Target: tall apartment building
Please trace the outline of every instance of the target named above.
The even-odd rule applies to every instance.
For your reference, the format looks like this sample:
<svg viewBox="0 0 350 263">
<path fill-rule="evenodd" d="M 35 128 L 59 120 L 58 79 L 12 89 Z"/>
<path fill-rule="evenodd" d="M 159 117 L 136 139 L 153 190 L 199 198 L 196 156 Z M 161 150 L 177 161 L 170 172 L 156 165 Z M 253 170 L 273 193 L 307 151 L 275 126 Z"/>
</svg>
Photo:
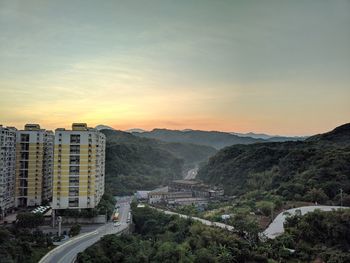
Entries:
<svg viewBox="0 0 350 263">
<path fill-rule="evenodd" d="M 26 124 L 24 130 L 17 131 L 16 142 L 17 142 L 16 151 L 16 206 L 23 207 L 41 205 L 43 201 L 49 201 L 52 197 L 52 185 L 53 163 L 53 146 L 54 136 L 52 132 L 40 128 L 39 124 Z"/>
<path fill-rule="evenodd" d="M 15 190 L 14 186 L 15 181 L 16 155 L 16 129 L 11 127 L 4 127 L 0 124 L 0 218 L 3 218 L 7 213 L 10 210 L 15 206 Z"/>
<path fill-rule="evenodd" d="M 72 125 L 72 130 L 56 129 L 55 136 L 53 195 L 53 200 L 52 205 L 53 209 L 70 209 L 93 208 L 97 206 L 104 192 L 104 184 L 105 176 L 104 172 L 105 166 L 105 135 L 93 128 L 88 128 L 86 124 L 82 123 L 76 123 Z"/>
</svg>

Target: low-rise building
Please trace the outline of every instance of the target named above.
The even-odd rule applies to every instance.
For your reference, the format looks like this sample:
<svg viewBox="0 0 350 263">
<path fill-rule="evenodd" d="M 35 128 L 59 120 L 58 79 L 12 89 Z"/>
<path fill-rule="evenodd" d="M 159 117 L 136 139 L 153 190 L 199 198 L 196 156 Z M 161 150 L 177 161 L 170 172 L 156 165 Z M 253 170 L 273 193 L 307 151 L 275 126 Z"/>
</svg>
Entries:
<svg viewBox="0 0 350 263">
<path fill-rule="evenodd" d="M 214 187 L 211 186 L 195 180 L 176 180 L 172 181 L 169 187 L 169 191 L 175 191 L 179 192 L 184 191 L 191 191 L 193 196 L 193 197 L 204 198 L 214 198 L 225 195 L 224 194 L 224 190 L 222 188 Z"/>
<path fill-rule="evenodd" d="M 173 202 L 174 200 L 179 199 L 192 198 L 192 192 L 188 191 L 172 192 L 156 191 L 152 191 L 148 193 L 148 199 L 150 204 L 160 203 L 164 202 L 165 203 Z"/>
</svg>

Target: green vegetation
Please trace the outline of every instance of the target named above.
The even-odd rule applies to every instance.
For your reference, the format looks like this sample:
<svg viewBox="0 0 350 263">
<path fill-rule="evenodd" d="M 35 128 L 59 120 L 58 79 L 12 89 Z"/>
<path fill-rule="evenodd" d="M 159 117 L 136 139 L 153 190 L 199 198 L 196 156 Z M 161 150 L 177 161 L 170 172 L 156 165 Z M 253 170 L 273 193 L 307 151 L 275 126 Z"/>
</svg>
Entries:
<svg viewBox="0 0 350 263">
<path fill-rule="evenodd" d="M 117 236 L 111 235 L 105 237 L 99 242 L 78 255 L 78 263 L 144 262 L 229 262 L 310 262 L 318 257 L 329 263 L 344 263 L 350 261 L 350 210 L 327 212 L 316 211 L 302 216 L 293 216 L 287 220 L 285 233 L 274 240 L 261 241 L 259 237 L 259 228 L 254 218 L 242 213 L 236 214 L 234 218 L 236 233 L 228 232 L 224 230 L 203 225 L 197 222 L 167 215 L 146 207 L 147 208 L 133 208 L 133 216 L 136 232 L 132 235 Z"/>
<path fill-rule="evenodd" d="M 246 219 L 247 223 L 250 220 L 256 222 L 259 231 L 263 231 L 272 220 L 275 215 L 284 209 L 288 209 L 294 206 L 294 204 L 290 202 L 282 202 L 280 197 L 268 195 L 263 196 L 264 201 L 257 201 L 259 197 L 242 195 L 244 196 L 230 201 L 222 202 L 209 202 L 208 206 L 199 208 L 193 205 L 188 205 L 175 208 L 174 211 L 179 213 L 202 218 L 215 222 L 222 222 L 236 227 L 237 219 L 241 217 Z M 229 218 L 222 218 L 222 215 L 229 215 Z"/>
<path fill-rule="evenodd" d="M 324 261 L 328 263 L 333 263 L 350 262 L 350 209 L 344 209 L 330 212 L 322 212 L 318 210 L 312 213 L 309 213 L 303 216 L 298 215 L 288 218 L 285 225 L 286 232 L 271 243 L 274 252 L 278 258 L 287 261 L 293 258 L 297 258 L 303 262 L 309 262 L 318 256 Z M 296 250 L 293 254 L 287 253 L 281 253 L 285 248 L 288 248 Z"/>
<path fill-rule="evenodd" d="M 44 256 L 53 247 L 51 239 L 40 231 L 36 230 L 32 232 L 30 229 L 21 227 L 17 228 L 13 226 L 9 227 L 0 227 L 0 263 L 37 263 L 43 255 Z"/>
<path fill-rule="evenodd" d="M 208 163 L 200 169 L 198 177 L 209 183 L 223 186 L 227 194 L 238 195 L 249 195 L 249 191 L 260 195 L 273 195 L 280 196 L 285 200 L 304 201 L 335 204 L 340 204 L 340 187 L 344 192 L 344 206 L 350 199 L 350 123 L 337 128 L 329 133 L 312 137 L 305 141 L 301 142 L 266 143 L 247 145 L 237 145 L 223 149 L 210 159 Z"/>
<path fill-rule="evenodd" d="M 129 133 L 119 131 L 107 130 L 101 131 L 106 135 L 107 139 L 106 148 L 106 184 L 111 190 L 114 195 L 122 195 L 131 194 L 140 189 L 153 189 L 161 185 L 165 185 L 171 180 L 181 177 L 185 169 L 193 167 L 200 162 L 204 161 L 217 152 L 214 148 L 203 146 L 190 144 L 161 142 L 157 140 L 137 137 Z"/>
<path fill-rule="evenodd" d="M 70 228 L 69 235 L 70 236 L 75 236 L 79 234 L 81 229 L 81 226 L 79 224 L 75 224 Z"/>
<path fill-rule="evenodd" d="M 118 262 L 159 262 L 163 263 L 178 262 L 196 262 L 200 263 L 211 262 L 246 262 L 250 260 L 252 262 L 267 262 L 265 258 L 261 255 L 247 242 L 233 234 L 229 234 L 224 230 L 205 226 L 200 223 L 189 220 L 181 219 L 176 216 L 169 216 L 149 208 L 133 208 L 133 216 L 135 227 L 135 234 L 131 236 L 120 236 L 110 235 L 105 237 L 99 242 L 78 255 L 78 263 L 88 263 L 99 262 L 103 263 Z"/>
<path fill-rule="evenodd" d="M 27 212 L 23 213 L 19 213 L 17 216 L 17 219 L 16 224 L 18 227 L 25 228 L 35 228 L 43 224 L 44 222 L 44 218 L 42 214 L 40 213 L 36 213 Z"/>
</svg>

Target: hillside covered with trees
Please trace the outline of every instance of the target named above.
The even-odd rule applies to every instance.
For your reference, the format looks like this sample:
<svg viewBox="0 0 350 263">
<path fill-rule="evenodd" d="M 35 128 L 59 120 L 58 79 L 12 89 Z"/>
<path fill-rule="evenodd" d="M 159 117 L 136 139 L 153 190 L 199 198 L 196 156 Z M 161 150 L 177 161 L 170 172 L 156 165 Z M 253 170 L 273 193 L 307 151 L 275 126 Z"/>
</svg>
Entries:
<svg viewBox="0 0 350 263">
<path fill-rule="evenodd" d="M 199 178 L 209 183 L 223 186 L 227 194 L 238 195 L 253 192 L 266 193 L 281 196 L 286 200 L 290 200 L 340 204 L 340 188 L 344 194 L 344 205 L 350 205 L 350 124 L 345 124 L 328 133 L 314 136 L 304 141 L 296 142 L 264 143 L 260 143 L 249 145 L 236 145 L 222 149 L 214 156 L 199 170 Z"/>
<path fill-rule="evenodd" d="M 259 228 L 255 221 L 247 221 L 245 217 L 237 217 L 235 226 L 236 232 L 232 233 L 222 229 L 204 225 L 198 222 L 168 215 L 150 208 L 137 208 L 133 206 L 133 212 L 134 234 L 121 236 L 109 235 L 104 237 L 97 243 L 78 255 L 77 262 L 81 263 L 150 262 L 168 263 L 187 262 L 203 263 L 248 262 L 274 263 L 281 262 L 301 263 L 312 262 L 318 258 L 328 263 L 342 263 L 349 262 L 350 258 L 349 248 L 350 244 L 350 219 L 350 210 L 342 210 L 327 212 L 316 211 L 302 216 L 297 215 L 289 218 L 285 226 L 286 232 L 278 238 L 266 240 L 259 238 Z"/>
<path fill-rule="evenodd" d="M 190 220 L 181 219 L 177 216 L 170 216 L 149 208 L 133 208 L 133 221 L 135 225 L 135 230 L 133 234 L 121 236 L 111 235 L 102 238 L 100 242 L 92 246 L 78 255 L 77 263 L 98 263 L 131 262 L 157 262 L 161 263 L 194 262 L 202 263 L 209 262 L 246 262 L 250 260 L 257 263 L 260 258 L 250 246 L 248 242 L 241 240 L 237 235 L 229 234 L 221 229 L 212 228 Z"/>
<path fill-rule="evenodd" d="M 154 139 L 140 138 L 125 132 L 110 130 L 101 130 L 107 137 L 106 148 L 106 184 L 114 195 L 130 194 L 141 189 L 152 189 L 166 184 L 171 180 L 181 177 L 185 170 L 193 167 L 216 153 L 214 148 L 208 146 L 180 143 L 171 143 L 163 142 Z"/>
<path fill-rule="evenodd" d="M 312 213 L 308 213 L 303 216 L 297 215 L 287 218 L 285 225 L 285 233 L 272 242 L 275 252 L 281 251 L 286 247 L 295 251 L 293 253 L 285 253 L 284 258 L 286 260 L 290 260 L 295 257 L 303 262 L 311 262 L 315 257 L 315 256 L 328 263 L 335 263 L 350 262 L 350 209 L 344 209 L 335 211 L 325 212 L 318 210 Z"/>
</svg>

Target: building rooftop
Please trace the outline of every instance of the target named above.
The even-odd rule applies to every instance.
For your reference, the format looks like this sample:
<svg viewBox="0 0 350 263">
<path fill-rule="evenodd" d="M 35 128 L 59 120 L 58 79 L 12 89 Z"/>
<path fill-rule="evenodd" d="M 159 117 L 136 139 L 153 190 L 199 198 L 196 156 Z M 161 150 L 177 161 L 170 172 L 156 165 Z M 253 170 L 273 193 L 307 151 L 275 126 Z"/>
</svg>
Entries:
<svg viewBox="0 0 350 263">
<path fill-rule="evenodd" d="M 174 180 L 173 183 L 183 184 L 192 185 L 201 184 L 201 182 L 193 180 Z"/>
<path fill-rule="evenodd" d="M 56 128 L 56 131 L 98 131 L 94 128 L 90 127 L 88 127 L 86 123 L 73 123 L 72 126 L 72 130 L 67 130 L 64 128 Z"/>
<path fill-rule="evenodd" d="M 148 195 L 162 195 L 169 194 L 169 192 L 160 191 L 156 192 L 152 192 L 154 191 L 150 192 L 149 191 Z"/>
<path fill-rule="evenodd" d="M 25 131 L 40 131 L 41 129 L 40 130 L 40 125 L 38 124 L 26 124 L 24 128 Z"/>
</svg>

